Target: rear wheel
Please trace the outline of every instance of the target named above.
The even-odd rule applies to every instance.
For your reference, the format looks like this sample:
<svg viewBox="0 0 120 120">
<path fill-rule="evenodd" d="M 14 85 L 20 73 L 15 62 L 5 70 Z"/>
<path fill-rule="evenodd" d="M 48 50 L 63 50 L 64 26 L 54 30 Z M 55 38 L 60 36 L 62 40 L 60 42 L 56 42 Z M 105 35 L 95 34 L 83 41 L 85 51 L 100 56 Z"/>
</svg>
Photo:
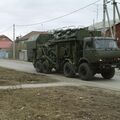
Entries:
<svg viewBox="0 0 120 120">
<path fill-rule="evenodd" d="M 35 67 L 37 72 L 42 72 L 43 68 L 43 63 L 42 65 L 41 61 L 37 61 L 35 65 Z"/>
<path fill-rule="evenodd" d="M 75 75 L 75 71 L 74 67 L 72 63 L 66 62 L 64 65 L 63 71 L 65 76 L 68 77 L 73 77 Z"/>
<path fill-rule="evenodd" d="M 101 74 L 103 77 L 103 78 L 107 79 L 111 79 L 115 74 L 115 68 L 110 67 L 109 69 L 103 69 L 101 73 Z"/>
<path fill-rule="evenodd" d="M 93 76 L 93 72 L 89 65 L 87 64 L 89 63 L 83 63 L 79 66 L 79 70 L 78 70 L 80 78 L 84 80 L 91 80 Z"/>
<path fill-rule="evenodd" d="M 50 73 L 50 66 L 48 61 L 44 61 L 43 64 L 43 68 L 42 66 L 43 72 L 43 73 L 47 73 L 46 74 Z"/>
</svg>

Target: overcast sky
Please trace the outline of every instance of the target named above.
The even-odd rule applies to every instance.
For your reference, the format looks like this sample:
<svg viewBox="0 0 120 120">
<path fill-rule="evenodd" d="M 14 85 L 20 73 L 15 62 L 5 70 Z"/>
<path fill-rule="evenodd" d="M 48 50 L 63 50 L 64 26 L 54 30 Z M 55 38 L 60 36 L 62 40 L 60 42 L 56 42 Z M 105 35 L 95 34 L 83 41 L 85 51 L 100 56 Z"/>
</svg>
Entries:
<svg viewBox="0 0 120 120">
<path fill-rule="evenodd" d="M 10 27 L 14 24 L 18 25 L 31 24 L 37 23 L 48 20 L 53 18 L 58 17 L 71 12 L 87 5 L 92 3 L 96 1 L 96 0 L 52 0 L 2 0 L 4 1 L 0 2 L 0 34 L 4 34 L 11 38 L 12 40 L 12 27 Z M 52 29 L 60 28 L 66 26 L 87 26 L 93 24 L 93 19 L 95 22 L 102 21 L 102 1 L 104 0 L 101 0 L 101 1 L 87 8 L 75 13 L 65 17 L 48 23 L 36 25 L 37 26 L 24 27 L 20 27 L 16 26 L 16 36 L 23 35 L 31 31 L 40 31 L 44 30 L 44 31 Z M 109 8 L 111 12 L 111 8 L 109 6 Z M 98 11 L 97 13 L 97 9 L 98 7 Z M 6 29 L 9 28 L 8 30 Z"/>
</svg>

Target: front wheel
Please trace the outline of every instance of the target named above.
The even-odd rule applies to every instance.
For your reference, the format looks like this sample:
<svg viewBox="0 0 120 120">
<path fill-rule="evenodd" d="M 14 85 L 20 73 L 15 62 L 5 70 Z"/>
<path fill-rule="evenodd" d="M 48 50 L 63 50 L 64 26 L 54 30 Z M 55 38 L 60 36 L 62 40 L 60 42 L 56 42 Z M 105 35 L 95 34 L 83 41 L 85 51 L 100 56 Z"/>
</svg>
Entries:
<svg viewBox="0 0 120 120">
<path fill-rule="evenodd" d="M 78 72 L 81 79 L 86 80 L 91 80 L 93 76 L 93 72 L 91 68 L 88 64 L 89 63 L 83 63 L 81 64 L 80 64 Z"/>
<path fill-rule="evenodd" d="M 101 76 L 102 74 L 103 78 L 108 79 L 114 78 L 113 77 L 115 74 L 115 68 L 110 67 L 109 69 L 103 69 L 101 72 Z"/>
<path fill-rule="evenodd" d="M 63 71 L 65 76 L 68 77 L 73 77 L 75 74 L 75 70 L 73 64 L 69 62 L 66 62 L 64 65 Z"/>
</svg>

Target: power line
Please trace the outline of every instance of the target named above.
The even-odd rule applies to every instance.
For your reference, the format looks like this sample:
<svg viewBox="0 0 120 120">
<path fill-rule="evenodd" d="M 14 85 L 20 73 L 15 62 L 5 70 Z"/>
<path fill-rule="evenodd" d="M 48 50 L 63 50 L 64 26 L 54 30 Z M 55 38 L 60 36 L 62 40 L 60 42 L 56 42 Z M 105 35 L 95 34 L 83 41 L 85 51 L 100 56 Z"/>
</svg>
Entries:
<svg viewBox="0 0 120 120">
<path fill-rule="evenodd" d="M 2 31 L 0 31 L 0 34 L 6 32 L 13 27 L 11 26 L 9 26 L 9 27 Z"/>
<path fill-rule="evenodd" d="M 77 12 L 91 6 L 95 4 L 100 1 L 102 0 L 98 0 L 94 2 L 83 7 L 73 11 L 64 15 L 50 19 L 37 23 L 30 24 L 20 25 L 15 25 L 20 27 L 21 25 L 21 27 L 28 26 L 32 26 L 46 23 L 59 19 L 63 18 L 64 17 L 68 16 Z"/>
</svg>

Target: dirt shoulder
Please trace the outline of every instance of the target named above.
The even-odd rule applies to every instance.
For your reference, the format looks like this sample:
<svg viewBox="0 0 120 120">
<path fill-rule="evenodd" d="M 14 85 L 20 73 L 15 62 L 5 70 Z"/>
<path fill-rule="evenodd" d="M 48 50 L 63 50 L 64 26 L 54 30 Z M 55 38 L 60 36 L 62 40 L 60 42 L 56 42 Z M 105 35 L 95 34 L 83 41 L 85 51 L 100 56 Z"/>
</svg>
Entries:
<svg viewBox="0 0 120 120">
<path fill-rule="evenodd" d="M 102 90 L 97 88 L 85 87 L 55 87 L 53 88 L 49 88 L 31 89 L 27 89 L 9 90 L 11 89 L 5 90 L 0 90 L 0 119 L 3 120 L 9 119 L 10 120 L 120 120 L 120 93 L 118 92 L 107 90 Z"/>
<path fill-rule="evenodd" d="M 11 85 L 27 84 L 31 84 L 42 83 L 50 83 L 57 82 L 57 80 L 53 79 L 50 78 L 44 75 L 37 74 L 31 73 L 27 73 L 13 70 L 0 67 L 0 86 Z"/>
</svg>

